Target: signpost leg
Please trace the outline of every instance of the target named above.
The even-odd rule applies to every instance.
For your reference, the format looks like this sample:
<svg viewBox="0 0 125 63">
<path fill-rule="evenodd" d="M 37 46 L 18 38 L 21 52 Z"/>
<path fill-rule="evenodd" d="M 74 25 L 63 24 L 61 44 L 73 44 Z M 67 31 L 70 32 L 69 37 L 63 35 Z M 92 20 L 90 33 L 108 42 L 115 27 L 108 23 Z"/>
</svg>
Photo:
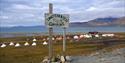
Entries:
<svg viewBox="0 0 125 63">
<path fill-rule="evenodd" d="M 50 59 L 49 63 L 51 63 L 51 60 L 53 56 L 53 52 L 52 43 L 52 38 L 53 28 L 49 28 L 49 61 Z M 49 4 L 49 13 L 52 14 L 53 12 L 53 6 L 50 2 Z"/>
<path fill-rule="evenodd" d="M 52 42 L 52 38 L 53 28 L 49 28 L 49 59 L 50 61 L 53 55 Z"/>
<path fill-rule="evenodd" d="M 64 28 L 63 33 L 63 55 L 65 55 L 66 49 L 66 28 L 64 26 L 63 30 Z"/>
</svg>

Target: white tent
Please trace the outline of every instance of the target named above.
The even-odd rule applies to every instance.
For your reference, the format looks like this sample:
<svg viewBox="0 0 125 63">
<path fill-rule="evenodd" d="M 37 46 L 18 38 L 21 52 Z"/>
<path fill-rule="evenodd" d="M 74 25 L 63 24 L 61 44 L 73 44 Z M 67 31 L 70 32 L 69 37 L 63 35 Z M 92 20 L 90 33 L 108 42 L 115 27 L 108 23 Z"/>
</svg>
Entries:
<svg viewBox="0 0 125 63">
<path fill-rule="evenodd" d="M 29 44 L 30 43 L 26 42 L 25 41 L 24 46 L 29 46 Z"/>
<path fill-rule="evenodd" d="M 47 40 L 49 40 L 49 37 L 47 37 Z"/>
<path fill-rule="evenodd" d="M 6 47 L 6 44 L 2 44 L 1 46 L 2 48 Z"/>
<path fill-rule="evenodd" d="M 82 38 L 85 36 L 83 35 L 78 36 L 81 38 Z"/>
<path fill-rule="evenodd" d="M 69 35 L 67 38 L 66 36 L 66 39 L 70 39 Z"/>
<path fill-rule="evenodd" d="M 46 40 L 44 37 L 43 40 Z"/>
<path fill-rule="evenodd" d="M 54 36 L 52 39 L 53 40 L 55 40 Z"/>
<path fill-rule="evenodd" d="M 49 44 L 45 41 L 44 40 L 43 45 L 46 45 Z"/>
<path fill-rule="evenodd" d="M 97 35 L 96 33 L 95 37 L 99 37 L 98 33 Z"/>
<path fill-rule="evenodd" d="M 35 37 L 33 40 L 34 41 L 36 41 Z"/>
<path fill-rule="evenodd" d="M 113 34 L 102 34 L 103 37 L 112 37 L 116 35 Z"/>
<path fill-rule="evenodd" d="M 77 39 L 78 39 L 80 38 L 76 35 L 72 38 Z"/>
<path fill-rule="evenodd" d="M 93 36 L 89 34 L 85 34 L 84 37 L 87 38 L 91 38 Z"/>
<path fill-rule="evenodd" d="M 33 41 L 32 46 L 36 46 L 36 43 L 34 42 Z"/>
<path fill-rule="evenodd" d="M 12 46 L 15 44 L 12 42 L 11 41 L 9 45 Z"/>
<path fill-rule="evenodd" d="M 52 36 L 52 40 L 55 40 L 54 36 L 53 38 Z M 49 40 L 49 37 L 46 39 Z"/>
<path fill-rule="evenodd" d="M 22 46 L 18 43 L 16 43 L 15 47 L 17 47 Z"/>
<path fill-rule="evenodd" d="M 62 40 L 64 38 L 60 37 L 57 37 L 56 40 Z"/>
<path fill-rule="evenodd" d="M 104 37 L 108 36 L 106 34 L 102 34 L 103 38 Z"/>
</svg>

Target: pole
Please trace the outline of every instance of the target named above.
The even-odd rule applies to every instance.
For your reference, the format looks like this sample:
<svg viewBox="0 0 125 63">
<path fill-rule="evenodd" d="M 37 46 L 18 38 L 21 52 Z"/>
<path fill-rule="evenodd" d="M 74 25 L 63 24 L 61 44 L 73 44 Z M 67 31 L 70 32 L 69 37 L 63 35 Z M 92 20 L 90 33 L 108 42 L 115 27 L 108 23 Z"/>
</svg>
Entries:
<svg viewBox="0 0 125 63">
<path fill-rule="evenodd" d="M 49 58 L 50 62 L 48 63 L 51 63 L 51 60 L 53 55 L 52 44 L 52 40 L 53 28 L 51 26 L 49 29 Z M 53 7 L 52 3 L 49 3 L 49 14 L 52 14 L 53 12 Z"/>
<path fill-rule="evenodd" d="M 64 28 L 63 33 L 63 55 L 65 55 L 66 49 L 66 28 L 64 26 L 63 30 Z"/>
<path fill-rule="evenodd" d="M 49 3 L 49 13 L 52 14 L 53 12 L 53 4 L 51 3 Z"/>
</svg>

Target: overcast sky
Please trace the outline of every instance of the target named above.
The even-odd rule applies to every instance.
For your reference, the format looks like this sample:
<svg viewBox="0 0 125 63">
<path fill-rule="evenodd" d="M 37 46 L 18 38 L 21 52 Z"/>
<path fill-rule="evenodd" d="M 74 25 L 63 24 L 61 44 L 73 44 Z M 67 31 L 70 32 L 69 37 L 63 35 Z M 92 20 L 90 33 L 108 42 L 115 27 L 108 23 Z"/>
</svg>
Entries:
<svg viewBox="0 0 125 63">
<path fill-rule="evenodd" d="M 121 17 L 125 16 L 125 0 L 0 0 L 0 26 L 4 27 L 17 26 L 31 26 L 40 25 L 44 25 L 44 13 L 47 13 L 48 11 L 48 5 L 49 3 L 53 3 L 54 9 L 53 13 L 69 14 L 70 16 L 70 22 L 83 22 L 97 18 L 104 17 Z"/>
</svg>

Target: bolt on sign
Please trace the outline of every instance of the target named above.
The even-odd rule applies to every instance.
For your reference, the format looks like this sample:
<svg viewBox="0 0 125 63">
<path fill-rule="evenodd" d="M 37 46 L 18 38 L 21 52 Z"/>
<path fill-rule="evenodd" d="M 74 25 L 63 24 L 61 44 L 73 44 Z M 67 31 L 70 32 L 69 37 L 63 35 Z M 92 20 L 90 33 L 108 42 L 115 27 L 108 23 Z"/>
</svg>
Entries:
<svg viewBox="0 0 125 63">
<path fill-rule="evenodd" d="M 66 29 L 69 25 L 69 15 L 67 14 L 53 14 L 45 13 L 45 25 L 50 28 L 51 27 L 66 27 Z"/>
</svg>

